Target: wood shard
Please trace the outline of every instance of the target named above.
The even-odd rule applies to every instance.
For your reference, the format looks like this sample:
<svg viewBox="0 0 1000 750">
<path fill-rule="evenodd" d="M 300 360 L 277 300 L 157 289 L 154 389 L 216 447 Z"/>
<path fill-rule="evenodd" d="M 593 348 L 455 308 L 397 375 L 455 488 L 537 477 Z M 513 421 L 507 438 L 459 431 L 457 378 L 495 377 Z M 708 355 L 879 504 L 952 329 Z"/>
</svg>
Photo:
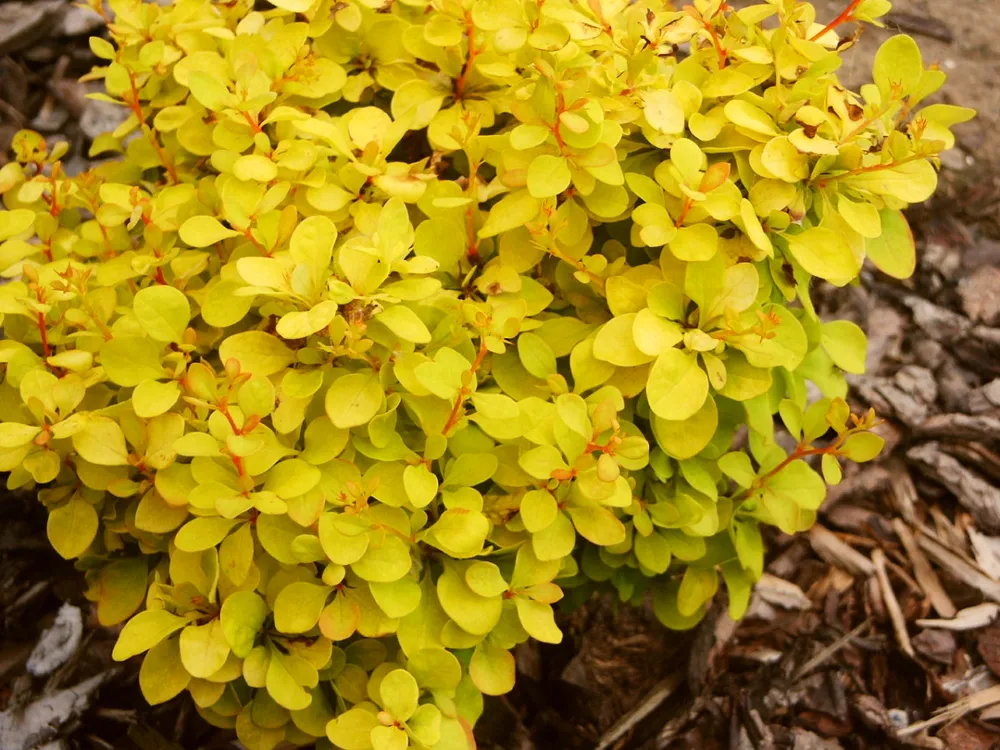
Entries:
<svg viewBox="0 0 1000 750">
<path fill-rule="evenodd" d="M 938 614 L 945 618 L 953 618 L 957 610 L 953 602 L 944 589 L 939 578 L 917 543 L 911 530 L 902 519 L 894 519 L 893 528 L 900 540 L 914 568 L 914 574 L 919 585 Z"/>
<path fill-rule="evenodd" d="M 868 577 L 874 575 L 875 571 L 874 566 L 868 558 L 848 545 L 827 529 L 819 525 L 815 525 L 810 531 L 810 541 L 815 552 L 823 559 L 832 565 L 840 567 L 854 574 Z"/>
</svg>

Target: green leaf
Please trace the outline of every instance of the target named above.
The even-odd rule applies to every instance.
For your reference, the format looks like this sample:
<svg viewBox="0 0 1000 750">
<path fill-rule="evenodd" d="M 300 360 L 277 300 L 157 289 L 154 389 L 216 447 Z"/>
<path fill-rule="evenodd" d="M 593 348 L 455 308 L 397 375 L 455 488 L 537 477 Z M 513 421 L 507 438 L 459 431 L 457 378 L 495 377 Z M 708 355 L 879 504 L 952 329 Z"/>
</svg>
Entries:
<svg viewBox="0 0 1000 750">
<path fill-rule="evenodd" d="M 633 327 L 637 317 L 636 312 L 623 315 L 616 316 L 602 326 L 599 330 L 593 344 L 593 356 L 597 359 L 622 367 L 631 367 L 641 365 L 649 362 L 653 359 L 652 355 L 647 354 L 637 346 L 633 333 Z"/>
<path fill-rule="evenodd" d="M 654 531 L 647 536 L 636 535 L 633 542 L 633 546 L 637 559 L 646 569 L 658 574 L 665 573 L 671 562 L 671 552 L 669 542 L 660 534 Z"/>
<path fill-rule="evenodd" d="M 885 100 L 889 100 L 891 92 L 898 86 L 899 98 L 907 95 L 913 91 L 919 83 L 924 70 L 921 52 L 917 44 L 910 36 L 903 34 L 893 35 L 881 45 L 876 54 L 873 65 L 873 79 Z"/>
<path fill-rule="evenodd" d="M 553 610 L 551 605 L 518 596 L 514 599 L 520 622 L 530 636 L 542 642 L 556 644 L 561 643 L 563 635 L 555 623 Z"/>
<path fill-rule="evenodd" d="M 234 104 L 234 97 L 228 88 L 211 75 L 201 71 L 195 70 L 190 73 L 188 83 L 191 95 L 203 106 L 212 111 L 219 111 Z"/>
<path fill-rule="evenodd" d="M 519 359 L 526 370 L 536 377 L 543 379 L 556 373 L 556 357 L 547 343 L 539 335 L 532 333 L 522 333 L 517 340 L 517 347 Z"/>
<path fill-rule="evenodd" d="M 486 642 L 481 642 L 476 648 L 472 656 L 469 667 L 469 673 L 475 686 L 485 694 L 497 696 L 510 692 L 513 688 L 515 680 L 515 663 L 514 658 L 510 652 Z"/>
<path fill-rule="evenodd" d="M 379 692 L 383 706 L 396 720 L 406 722 L 416 710 L 420 691 L 416 680 L 406 669 L 397 669 L 387 674 L 382 680 L 379 687 Z"/>
<path fill-rule="evenodd" d="M 677 258 L 684 261 L 705 261 L 710 259 L 717 253 L 719 240 L 718 234 L 715 228 L 708 224 L 695 224 L 690 226 L 679 227 L 674 236 L 669 242 L 669 248 L 672 254 Z"/>
<path fill-rule="evenodd" d="M 386 535 L 383 540 L 370 542 L 363 556 L 355 562 L 351 563 L 351 569 L 360 577 L 370 582 L 385 583 L 397 581 L 408 573 L 412 565 L 409 545 L 397 536 Z"/>
<path fill-rule="evenodd" d="M 713 598 L 718 588 L 718 575 L 713 568 L 701 568 L 692 566 L 685 571 L 678 590 L 677 599 L 677 609 L 681 616 L 690 617 L 703 609 L 706 603 Z"/>
<path fill-rule="evenodd" d="M 541 531 L 551 525 L 555 520 L 559 512 L 557 503 L 553 496 L 546 490 L 531 490 L 522 497 L 520 508 L 520 515 L 525 527 L 529 532 L 534 533 Z"/>
<path fill-rule="evenodd" d="M 231 650 L 219 620 L 215 619 L 203 625 L 190 625 L 181 631 L 180 640 L 180 654 L 183 665 L 192 676 L 198 678 L 207 678 L 215 674 L 224 665 Z"/>
<path fill-rule="evenodd" d="M 655 129 L 660 132 L 670 134 L 678 134 L 683 132 L 685 123 L 685 114 L 683 106 L 676 95 L 670 91 L 663 89 L 651 89 L 645 93 L 643 97 L 644 105 L 643 112 L 647 122 Z"/>
<path fill-rule="evenodd" d="M 480 237 L 491 237 L 524 225 L 535 218 L 538 213 L 540 205 L 539 201 L 526 190 L 519 190 L 506 196 L 491 208 L 486 220 L 479 232 Z"/>
<path fill-rule="evenodd" d="M 729 615 L 734 620 L 738 620 L 743 617 L 749 607 L 750 597 L 752 593 L 752 581 L 736 561 L 728 561 L 720 566 L 723 578 L 727 587 L 729 598 Z"/>
<path fill-rule="evenodd" d="M 880 236 L 866 240 L 866 254 L 879 270 L 897 279 L 907 279 L 914 273 L 916 266 L 916 252 L 914 238 L 910 227 L 902 212 L 894 209 L 884 208 L 879 213 L 881 224 Z"/>
<path fill-rule="evenodd" d="M 431 528 L 433 543 L 454 558 L 462 559 L 475 556 L 482 550 L 483 544 L 490 529 L 489 521 L 482 513 L 464 508 L 454 508 L 445 511 Z"/>
<path fill-rule="evenodd" d="M 80 556 L 89 548 L 97 534 L 99 522 L 98 516 L 93 506 L 78 495 L 74 495 L 67 503 L 50 511 L 47 523 L 47 536 L 54 549 L 65 559 L 72 559 Z"/>
<path fill-rule="evenodd" d="M 448 616 L 467 632 L 476 635 L 485 635 L 492 630 L 500 620 L 503 599 L 499 596 L 486 597 L 478 595 L 455 570 L 449 567 L 439 578 L 437 584 L 438 600 Z"/>
<path fill-rule="evenodd" d="M 384 393 L 376 373 L 371 372 L 349 374 L 339 378 L 330 386 L 325 398 L 325 410 L 334 426 L 343 429 L 366 424 L 378 413 L 382 406 Z"/>
<path fill-rule="evenodd" d="M 679 631 L 690 630 L 698 624 L 704 616 L 707 608 L 703 606 L 692 614 L 688 615 L 681 614 L 678 607 L 678 595 L 679 583 L 672 580 L 665 580 L 657 583 L 653 588 L 653 609 L 656 616 L 668 629 Z"/>
<path fill-rule="evenodd" d="M 708 396 L 701 407 L 687 419 L 674 421 L 666 420 L 654 414 L 652 422 L 653 433 L 659 446 L 669 455 L 678 459 L 685 459 L 693 457 L 702 451 L 714 437 L 719 421 L 719 414 L 714 398 Z"/>
<path fill-rule="evenodd" d="M 569 187 L 571 180 L 571 176 L 566 158 L 561 156 L 542 155 L 535 158 L 531 161 L 527 171 L 527 185 L 530 195 L 535 198 L 544 198 L 557 195 Z"/>
<path fill-rule="evenodd" d="M 144 338 L 128 336 L 117 336 L 101 345 L 99 357 L 106 374 L 112 382 L 125 387 L 134 387 L 145 381 L 163 378 L 165 374 L 160 361 L 161 347 L 151 340 Z"/>
<path fill-rule="evenodd" d="M 185 294 L 172 286 L 156 285 L 140 290 L 136 295 L 133 302 L 133 309 L 140 324 L 148 335 L 157 341 L 179 343 L 191 317 L 190 305 Z"/>
<path fill-rule="evenodd" d="M 620 520 L 608 508 L 587 506 L 588 507 L 569 507 L 567 511 L 577 532 L 589 541 L 600 546 L 611 546 L 624 541 L 626 534 L 626 529 Z"/>
<path fill-rule="evenodd" d="M 289 584 L 280 591 L 273 605 L 275 626 L 281 633 L 296 634 L 305 633 L 311 630 L 317 623 L 331 591 L 329 587 L 302 581 L 298 581 Z"/>
<path fill-rule="evenodd" d="M 378 719 L 374 713 L 360 708 L 351 708 L 329 722 L 326 728 L 327 737 L 335 746 L 344 750 L 368 750 L 372 748 L 371 737 L 372 730 L 380 726 Z"/>
<path fill-rule="evenodd" d="M 219 346 L 219 356 L 223 363 L 231 359 L 239 361 L 241 372 L 265 377 L 281 371 L 295 361 L 295 353 L 276 337 L 263 331 L 247 331 L 227 337 Z"/>
<path fill-rule="evenodd" d="M 181 240 L 191 247 L 199 248 L 206 247 L 238 235 L 240 233 L 225 227 L 215 218 L 208 216 L 196 216 L 189 219 L 180 227 L 179 234 Z"/>
<path fill-rule="evenodd" d="M 97 613 L 100 624 L 106 627 L 118 624 L 132 615 L 142 604 L 145 599 L 147 588 L 148 564 L 144 556 L 116 560 L 99 572 L 99 595 Z"/>
<path fill-rule="evenodd" d="M 120 633 L 112 654 L 114 661 L 124 661 L 151 648 L 165 639 L 170 635 L 189 624 L 187 619 L 163 610 L 146 610 L 132 617 Z"/>
<path fill-rule="evenodd" d="M 854 254 L 850 246 L 842 235 L 827 227 L 815 227 L 796 234 L 784 235 L 793 258 L 810 274 L 829 281 L 841 286 L 856 276 L 860 270 L 860 261 Z"/>
<path fill-rule="evenodd" d="M 766 510 L 771 514 L 779 528 L 786 533 L 792 534 L 802 530 L 803 521 L 808 518 L 799 511 L 815 511 L 821 506 L 826 494 L 826 486 L 821 476 L 817 473 L 802 460 L 794 460 L 768 480 L 760 492 L 761 499 Z"/>
<path fill-rule="evenodd" d="M 223 633 L 233 652 L 238 658 L 245 659 L 253 648 L 257 637 L 265 620 L 270 613 L 270 608 L 257 593 L 250 591 L 237 591 L 226 598 L 222 605 L 220 616 Z"/>
<path fill-rule="evenodd" d="M 129 452 L 126 446 L 124 433 L 118 423 L 111 418 L 91 415 L 85 420 L 83 427 L 72 435 L 73 448 L 80 456 L 91 463 L 104 466 L 118 466 L 127 465 Z"/>
<path fill-rule="evenodd" d="M 860 432 L 848 436 L 839 452 L 854 462 L 867 462 L 877 457 L 885 446 L 885 440 L 880 436 L 871 432 Z"/>
<path fill-rule="evenodd" d="M 696 355 L 676 349 L 669 349 L 658 356 L 649 373 L 646 388 L 646 394 L 652 411 L 660 418 L 675 421 L 688 419 L 700 410 L 708 396 L 709 383 L 706 373 L 699 367 Z"/>
<path fill-rule="evenodd" d="M 375 316 L 375 319 L 387 327 L 402 340 L 418 344 L 425 344 L 431 341 L 431 333 L 413 310 L 403 305 L 394 305 Z"/>
<path fill-rule="evenodd" d="M 822 323 L 822 345 L 836 365 L 847 372 L 858 374 L 864 374 L 867 348 L 867 339 L 861 328 L 852 322 L 844 320 Z"/>
<path fill-rule="evenodd" d="M 178 549 L 187 552 L 197 552 L 217 546 L 228 534 L 231 529 L 237 524 L 238 520 L 216 517 L 203 517 L 192 519 L 179 530 L 174 540 Z"/>
</svg>

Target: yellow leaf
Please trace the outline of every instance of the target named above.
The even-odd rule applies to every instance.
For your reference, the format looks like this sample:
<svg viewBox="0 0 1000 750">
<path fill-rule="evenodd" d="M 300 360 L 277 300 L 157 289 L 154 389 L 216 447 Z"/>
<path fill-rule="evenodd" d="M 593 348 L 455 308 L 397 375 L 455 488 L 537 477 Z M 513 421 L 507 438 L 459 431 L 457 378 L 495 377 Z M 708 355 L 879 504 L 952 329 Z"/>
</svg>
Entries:
<svg viewBox="0 0 1000 750">
<path fill-rule="evenodd" d="M 67 503 L 51 511 L 47 523 L 47 535 L 55 550 L 66 559 L 72 559 L 84 553 L 94 540 L 98 529 L 98 516 L 93 506 L 75 494 Z"/>
</svg>

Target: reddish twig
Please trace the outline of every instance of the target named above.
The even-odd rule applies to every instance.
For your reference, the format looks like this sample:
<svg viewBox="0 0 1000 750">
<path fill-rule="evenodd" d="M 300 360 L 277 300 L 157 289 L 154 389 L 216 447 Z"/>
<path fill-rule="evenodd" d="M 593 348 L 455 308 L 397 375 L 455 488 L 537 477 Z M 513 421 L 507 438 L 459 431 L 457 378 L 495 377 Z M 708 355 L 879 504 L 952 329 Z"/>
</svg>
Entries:
<svg viewBox="0 0 1000 750">
<path fill-rule="evenodd" d="M 852 0 L 845 10 L 819 32 L 811 37 L 809 41 L 816 41 L 830 31 L 847 22 L 853 20 L 853 14 L 857 7 L 861 4 L 862 0 Z"/>
<path fill-rule="evenodd" d="M 459 420 L 462 412 L 462 408 L 467 397 L 471 393 L 471 389 L 466 386 L 462 386 L 459 391 L 458 395 L 449 417 L 442 431 L 442 435 L 447 435 Z M 485 334 L 481 340 L 479 351 L 476 358 L 468 372 L 469 372 L 474 379 L 481 365 L 488 351 L 486 344 Z"/>
<path fill-rule="evenodd" d="M 471 11 L 466 11 L 465 16 L 466 30 L 468 41 L 468 51 L 465 64 L 462 72 L 456 81 L 455 92 L 456 100 L 462 100 L 464 96 L 467 83 L 475 59 L 482 50 L 475 47 L 475 26 L 472 18 Z"/>
<path fill-rule="evenodd" d="M 920 154 L 914 154 L 903 159 L 884 164 L 878 164 L 867 167 L 859 168 L 820 180 L 816 183 L 819 188 L 824 188 L 830 183 L 851 176 L 894 168 L 913 161 L 926 158 L 926 155 Z"/>
</svg>

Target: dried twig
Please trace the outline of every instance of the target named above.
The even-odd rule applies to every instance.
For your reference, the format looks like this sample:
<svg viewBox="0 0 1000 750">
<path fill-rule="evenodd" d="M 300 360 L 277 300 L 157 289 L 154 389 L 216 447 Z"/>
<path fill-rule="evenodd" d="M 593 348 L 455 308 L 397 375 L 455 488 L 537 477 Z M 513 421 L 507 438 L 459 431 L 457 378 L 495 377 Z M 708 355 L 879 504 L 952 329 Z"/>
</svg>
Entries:
<svg viewBox="0 0 1000 750">
<path fill-rule="evenodd" d="M 902 519 L 894 519 L 893 528 L 900 540 L 913 566 L 915 577 L 921 588 L 938 614 L 946 618 L 955 617 L 956 607 L 944 589 L 936 573 L 919 547 L 910 529 Z"/>
<path fill-rule="evenodd" d="M 799 680 L 824 663 L 852 640 L 862 634 L 865 630 L 869 628 L 870 623 L 866 620 L 822 650 L 815 656 L 800 667 L 795 674 L 795 680 Z"/>
<path fill-rule="evenodd" d="M 918 537 L 918 543 L 921 549 L 932 559 L 952 575 L 982 592 L 985 597 L 995 602 L 1000 602 L 1000 582 L 992 578 L 977 567 L 925 534 Z"/>
<path fill-rule="evenodd" d="M 685 676 L 684 670 L 677 670 L 666 677 L 652 689 L 643 701 L 623 716 L 609 729 L 600 738 L 595 750 L 606 750 L 611 747 L 632 730 L 643 720 L 659 708 L 683 683 Z"/>
<path fill-rule="evenodd" d="M 958 611 L 952 619 L 920 619 L 915 622 L 920 627 L 954 631 L 965 631 L 983 628 L 987 626 L 995 620 L 1000 613 L 1000 605 L 992 603 L 984 603 Z"/>
<path fill-rule="evenodd" d="M 854 574 L 867 577 L 875 574 L 874 567 L 869 559 L 848 545 L 827 529 L 819 525 L 815 525 L 810 531 L 810 540 L 813 548 L 820 557 L 832 565 L 838 566 Z"/>
<path fill-rule="evenodd" d="M 880 549 L 873 550 L 871 559 L 874 566 L 875 572 L 892 625 L 901 649 L 912 658 L 916 657 L 906 627 L 906 623 L 897 598 L 890 583 L 886 569 L 886 560 L 884 552 Z"/>
<path fill-rule="evenodd" d="M 935 716 L 930 719 L 912 724 L 898 731 L 899 736 L 908 737 L 940 724 L 953 722 L 972 712 L 995 704 L 1000 703 L 1000 685 L 995 685 L 970 696 L 963 698 L 948 705 L 939 710 Z"/>
</svg>

